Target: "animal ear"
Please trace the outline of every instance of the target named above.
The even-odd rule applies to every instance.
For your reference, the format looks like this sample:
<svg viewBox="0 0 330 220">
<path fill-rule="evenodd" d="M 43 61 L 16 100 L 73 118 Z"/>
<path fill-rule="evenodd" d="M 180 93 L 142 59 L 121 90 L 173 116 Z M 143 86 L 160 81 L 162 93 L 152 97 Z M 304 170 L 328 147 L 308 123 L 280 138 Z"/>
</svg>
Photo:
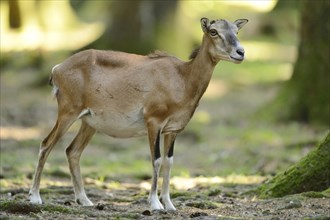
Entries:
<svg viewBox="0 0 330 220">
<path fill-rule="evenodd" d="M 248 21 L 248 19 L 239 19 L 235 21 L 234 22 L 234 23 L 237 27 L 239 31 Z"/>
<path fill-rule="evenodd" d="M 201 23 L 201 27 L 204 33 L 207 33 L 208 32 L 210 23 L 208 18 L 203 17 L 203 19 L 202 17 L 200 21 Z"/>
</svg>

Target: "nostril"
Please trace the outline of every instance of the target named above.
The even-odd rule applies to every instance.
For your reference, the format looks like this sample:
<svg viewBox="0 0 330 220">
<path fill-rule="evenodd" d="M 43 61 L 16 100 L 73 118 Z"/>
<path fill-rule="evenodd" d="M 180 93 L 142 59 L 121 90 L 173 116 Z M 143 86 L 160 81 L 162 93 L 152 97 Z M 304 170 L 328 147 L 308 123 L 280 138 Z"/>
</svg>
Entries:
<svg viewBox="0 0 330 220">
<path fill-rule="evenodd" d="M 244 57 L 244 49 L 238 49 L 236 50 L 237 54 L 238 54 L 243 57 Z"/>
</svg>

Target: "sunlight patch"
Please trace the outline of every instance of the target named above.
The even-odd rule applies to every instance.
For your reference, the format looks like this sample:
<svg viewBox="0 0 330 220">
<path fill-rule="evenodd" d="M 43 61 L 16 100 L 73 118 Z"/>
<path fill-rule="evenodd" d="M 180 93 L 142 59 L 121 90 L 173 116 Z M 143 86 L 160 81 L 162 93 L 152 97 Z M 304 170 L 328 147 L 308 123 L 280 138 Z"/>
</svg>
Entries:
<svg viewBox="0 0 330 220">
<path fill-rule="evenodd" d="M 226 83 L 222 80 L 214 79 L 212 79 L 203 97 L 208 98 L 219 98 L 225 95 L 228 91 L 228 87 Z"/>
<path fill-rule="evenodd" d="M 294 63 L 297 57 L 298 51 L 296 46 L 284 45 L 276 43 L 270 42 L 248 41 L 243 41 L 242 44 L 243 44 L 246 51 L 247 51 L 246 55 L 246 59 L 250 61 L 273 61 L 290 62 Z"/>
<path fill-rule="evenodd" d="M 262 182 L 267 178 L 262 176 L 256 176 L 234 175 L 230 175 L 226 177 L 217 177 L 219 176 L 211 177 L 198 177 L 194 178 L 178 177 L 173 177 L 171 180 L 171 185 L 173 185 L 176 189 L 181 190 L 185 190 L 193 188 L 200 184 L 229 184 L 227 183 L 236 184 L 257 184 Z"/>
<path fill-rule="evenodd" d="M 213 177 L 200 177 L 192 178 L 186 177 L 176 176 L 172 178 L 170 183 L 178 190 L 186 190 L 191 189 L 201 184 L 255 184 L 259 184 L 266 180 L 268 178 L 267 177 L 255 175 L 248 176 L 242 175 L 228 175 L 230 176 L 222 177 L 217 176 Z M 144 181 L 140 183 L 140 188 L 147 190 L 148 190 L 152 187 L 151 186 L 150 182 Z"/>
<path fill-rule="evenodd" d="M 264 0 L 260 1 L 252 0 L 238 0 L 234 1 L 223 1 L 224 4 L 239 6 L 246 6 L 251 8 L 257 11 L 262 12 L 269 12 L 274 9 L 275 6 L 277 2 L 276 0 Z"/>
<path fill-rule="evenodd" d="M 16 127 L 12 126 L 14 127 L 0 127 L 0 138 L 3 139 L 25 140 L 30 139 L 35 139 L 39 138 L 41 134 L 40 130 L 39 130 L 35 128 L 30 128 Z"/>
</svg>

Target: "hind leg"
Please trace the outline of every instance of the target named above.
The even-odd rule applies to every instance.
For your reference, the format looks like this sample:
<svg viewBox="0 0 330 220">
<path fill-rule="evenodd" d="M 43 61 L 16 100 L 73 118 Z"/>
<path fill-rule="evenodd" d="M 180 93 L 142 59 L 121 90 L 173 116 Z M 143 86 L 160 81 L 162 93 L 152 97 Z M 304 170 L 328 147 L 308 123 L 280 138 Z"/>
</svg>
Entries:
<svg viewBox="0 0 330 220">
<path fill-rule="evenodd" d="M 30 202 L 40 204 L 42 204 L 42 199 L 41 199 L 39 191 L 41 174 L 48 156 L 51 151 L 60 138 L 65 134 L 68 129 L 76 119 L 74 115 L 66 114 L 68 115 L 63 115 L 59 116 L 55 125 L 49 134 L 42 142 L 40 146 L 39 154 L 39 158 L 38 162 L 31 187 L 29 193 L 29 198 Z"/>
<path fill-rule="evenodd" d="M 68 147 L 66 150 L 66 153 L 69 165 L 73 185 L 75 194 L 75 199 L 77 203 L 82 205 L 85 206 L 92 206 L 93 204 L 88 198 L 86 195 L 84 188 L 83 183 L 81 176 L 79 163 L 81 154 L 87 145 L 88 143 L 95 133 L 95 130 L 82 120 L 82 124 L 80 129 L 76 136 L 72 142 Z"/>
</svg>

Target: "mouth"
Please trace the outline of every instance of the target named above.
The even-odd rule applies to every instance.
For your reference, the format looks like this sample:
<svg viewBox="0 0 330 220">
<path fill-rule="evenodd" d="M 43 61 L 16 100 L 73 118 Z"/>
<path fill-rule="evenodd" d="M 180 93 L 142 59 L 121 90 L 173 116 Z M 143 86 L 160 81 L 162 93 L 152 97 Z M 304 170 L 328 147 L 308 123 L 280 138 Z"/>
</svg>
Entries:
<svg viewBox="0 0 330 220">
<path fill-rule="evenodd" d="M 243 61 L 244 59 L 244 57 L 239 57 L 239 58 L 231 56 L 230 57 L 234 62 L 238 62 L 239 63 Z"/>
</svg>

